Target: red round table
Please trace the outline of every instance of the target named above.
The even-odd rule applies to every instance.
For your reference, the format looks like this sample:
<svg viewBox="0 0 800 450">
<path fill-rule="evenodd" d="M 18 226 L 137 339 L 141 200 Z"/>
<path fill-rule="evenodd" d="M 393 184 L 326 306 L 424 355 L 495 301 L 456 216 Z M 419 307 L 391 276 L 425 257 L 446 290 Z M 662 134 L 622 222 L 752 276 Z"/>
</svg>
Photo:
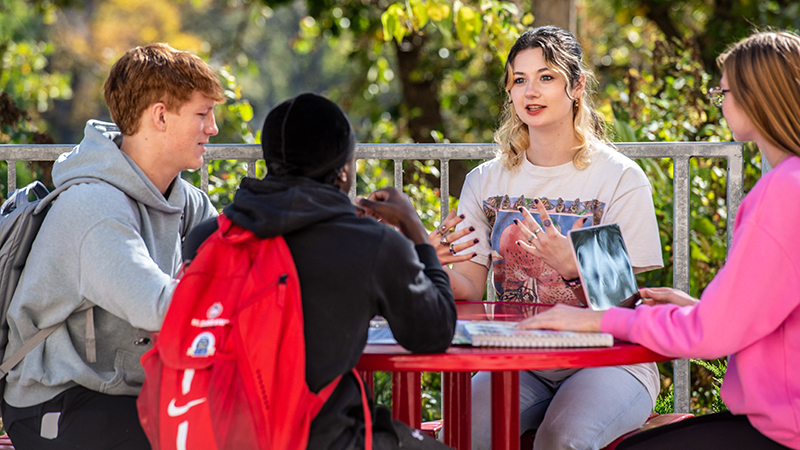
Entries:
<svg viewBox="0 0 800 450">
<path fill-rule="evenodd" d="M 672 359 L 631 343 L 616 341 L 612 347 L 543 349 L 499 348 L 453 346 L 444 353 L 434 354 L 412 354 L 398 345 L 367 345 L 357 366 L 358 370 L 364 372 L 384 371 L 393 372 L 393 416 L 415 428 L 420 428 L 421 416 L 420 372 L 443 372 L 442 382 L 444 437 L 445 443 L 457 449 L 470 449 L 471 373 L 477 371 L 491 371 L 492 399 L 492 449 L 519 449 L 519 371 L 607 366 L 668 360 Z M 494 320 L 517 321 L 536 313 L 542 305 L 508 303 L 457 302 L 458 318 L 464 320 Z"/>
</svg>

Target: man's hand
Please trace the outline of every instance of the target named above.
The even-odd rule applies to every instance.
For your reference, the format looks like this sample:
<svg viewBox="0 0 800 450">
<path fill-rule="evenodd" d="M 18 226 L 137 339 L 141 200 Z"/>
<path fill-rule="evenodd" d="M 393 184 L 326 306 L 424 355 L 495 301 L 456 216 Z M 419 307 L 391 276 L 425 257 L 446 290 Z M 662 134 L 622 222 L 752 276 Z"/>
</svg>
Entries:
<svg viewBox="0 0 800 450">
<path fill-rule="evenodd" d="M 365 214 L 387 224 L 398 228 L 402 234 L 412 241 L 416 245 L 428 243 L 428 234 L 408 197 L 399 190 L 393 187 L 374 191 L 368 198 L 358 197 L 355 202 L 365 210 Z"/>
</svg>

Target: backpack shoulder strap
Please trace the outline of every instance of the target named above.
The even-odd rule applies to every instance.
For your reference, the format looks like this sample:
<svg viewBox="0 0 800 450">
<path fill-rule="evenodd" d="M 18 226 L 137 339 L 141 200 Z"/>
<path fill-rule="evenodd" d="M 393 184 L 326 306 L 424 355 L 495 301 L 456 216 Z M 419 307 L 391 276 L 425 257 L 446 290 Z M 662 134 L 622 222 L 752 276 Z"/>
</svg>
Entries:
<svg viewBox="0 0 800 450">
<path fill-rule="evenodd" d="M 31 351 L 42 342 L 59 326 L 64 322 L 62 322 L 43 329 L 42 329 L 30 339 L 0 366 L 0 378 L 4 377 L 11 369 L 15 366 Z"/>
<path fill-rule="evenodd" d="M 368 397 L 364 383 L 358 371 L 355 368 L 350 371 L 358 383 L 360 389 L 365 426 L 365 450 L 372 450 L 372 433 L 373 429 L 371 409 L 369 403 Z M 312 416 L 316 417 L 319 411 L 332 394 L 343 376 L 341 375 L 334 379 L 331 383 L 321 389 L 317 395 L 322 401 L 319 405 L 318 409 L 312 411 Z"/>
</svg>

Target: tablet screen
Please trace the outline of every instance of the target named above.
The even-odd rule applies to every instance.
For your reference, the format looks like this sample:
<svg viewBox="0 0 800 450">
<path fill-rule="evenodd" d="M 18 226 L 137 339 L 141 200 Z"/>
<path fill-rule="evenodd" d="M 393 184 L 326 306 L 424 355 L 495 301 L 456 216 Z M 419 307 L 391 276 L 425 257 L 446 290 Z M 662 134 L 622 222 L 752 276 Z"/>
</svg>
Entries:
<svg viewBox="0 0 800 450">
<path fill-rule="evenodd" d="M 638 286 L 619 226 L 615 224 L 607 224 L 571 230 L 568 235 L 580 275 L 581 280 L 590 308 L 597 310 L 604 310 L 617 305 L 638 293 Z"/>
</svg>

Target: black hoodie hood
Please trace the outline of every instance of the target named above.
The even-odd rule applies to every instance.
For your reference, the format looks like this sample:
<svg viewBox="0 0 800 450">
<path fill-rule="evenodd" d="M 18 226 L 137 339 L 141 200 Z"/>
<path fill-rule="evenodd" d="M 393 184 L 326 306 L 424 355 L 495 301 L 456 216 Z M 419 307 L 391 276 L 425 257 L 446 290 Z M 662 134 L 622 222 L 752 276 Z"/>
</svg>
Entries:
<svg viewBox="0 0 800 450">
<path fill-rule="evenodd" d="M 263 179 L 244 178 L 234 198 L 234 202 L 224 209 L 224 214 L 234 223 L 252 232 L 261 239 L 288 234 L 317 223 L 328 221 L 338 216 L 351 215 L 355 216 L 355 209 L 347 195 L 334 185 L 321 183 L 305 177 L 272 177 L 268 176 Z"/>
</svg>

